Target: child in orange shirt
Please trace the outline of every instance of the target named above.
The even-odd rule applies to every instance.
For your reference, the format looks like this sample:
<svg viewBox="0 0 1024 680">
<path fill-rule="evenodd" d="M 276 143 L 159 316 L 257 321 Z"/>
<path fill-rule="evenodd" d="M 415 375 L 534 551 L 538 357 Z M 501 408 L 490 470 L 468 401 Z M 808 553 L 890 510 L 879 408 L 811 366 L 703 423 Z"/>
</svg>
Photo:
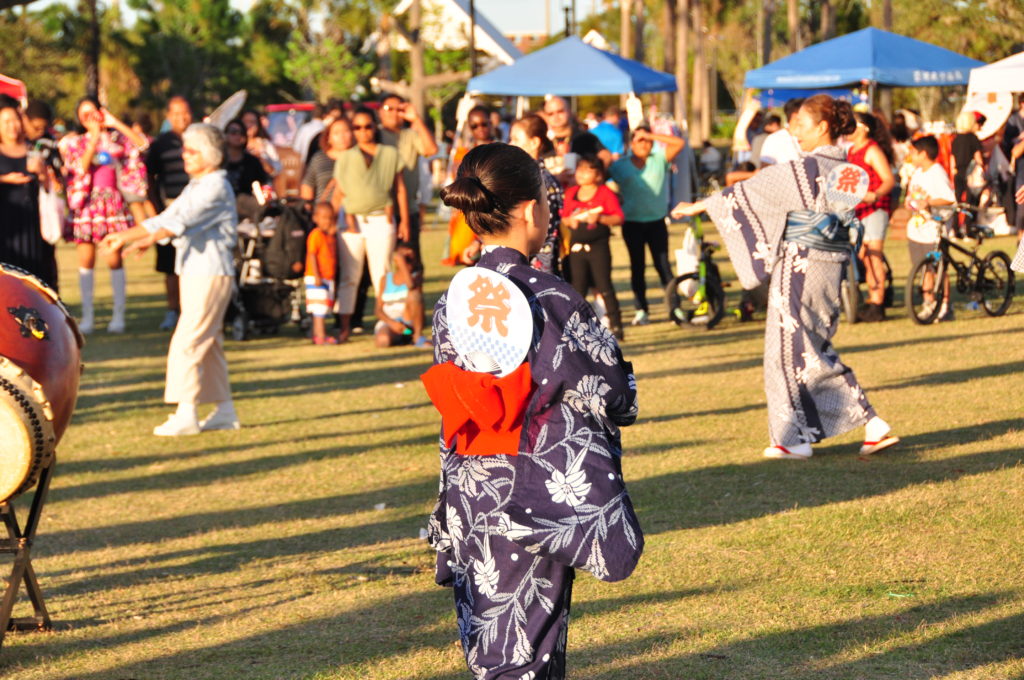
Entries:
<svg viewBox="0 0 1024 680">
<path fill-rule="evenodd" d="M 319 345 L 330 345 L 337 344 L 336 338 L 326 335 L 325 318 L 332 310 L 335 293 L 335 280 L 337 264 L 336 224 L 337 218 L 333 206 L 327 202 L 320 202 L 314 207 L 313 220 L 315 227 L 310 233 L 307 239 L 306 267 L 304 280 L 306 293 L 307 311 L 312 317 L 313 321 L 312 329 L 313 343 Z"/>
</svg>

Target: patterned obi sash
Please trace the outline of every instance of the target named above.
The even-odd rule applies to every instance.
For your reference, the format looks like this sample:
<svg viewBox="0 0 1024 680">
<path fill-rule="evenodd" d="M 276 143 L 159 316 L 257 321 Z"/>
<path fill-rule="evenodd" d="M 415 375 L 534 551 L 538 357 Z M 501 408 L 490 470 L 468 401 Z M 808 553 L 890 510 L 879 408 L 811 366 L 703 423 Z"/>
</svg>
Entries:
<svg viewBox="0 0 1024 680">
<path fill-rule="evenodd" d="M 798 243 L 808 247 L 831 252 L 847 252 L 854 256 L 860 248 L 863 232 L 863 226 L 851 210 L 840 214 L 826 213 L 809 210 L 790 211 L 787 215 L 784 240 Z M 851 229 L 856 230 L 856 241 L 851 243 L 850 234 Z"/>
</svg>

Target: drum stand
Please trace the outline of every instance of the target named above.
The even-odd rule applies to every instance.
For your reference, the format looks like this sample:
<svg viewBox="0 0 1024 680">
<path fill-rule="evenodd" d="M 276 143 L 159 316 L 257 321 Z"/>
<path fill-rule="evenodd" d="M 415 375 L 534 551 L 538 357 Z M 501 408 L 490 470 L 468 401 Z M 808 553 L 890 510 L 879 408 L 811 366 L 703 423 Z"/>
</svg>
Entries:
<svg viewBox="0 0 1024 680">
<path fill-rule="evenodd" d="M 52 629 L 51 621 L 44 604 L 41 590 L 31 563 L 30 551 L 37 529 L 55 464 L 55 459 L 41 471 L 33 496 L 27 520 L 24 529 L 20 528 L 11 499 L 0 503 L 0 515 L 7 530 L 8 538 L 0 540 L 0 553 L 10 553 L 14 555 L 14 565 L 0 604 L 0 646 L 7 631 L 47 631 Z M 34 610 L 34 616 L 11 618 L 12 611 L 23 582 Z"/>
</svg>

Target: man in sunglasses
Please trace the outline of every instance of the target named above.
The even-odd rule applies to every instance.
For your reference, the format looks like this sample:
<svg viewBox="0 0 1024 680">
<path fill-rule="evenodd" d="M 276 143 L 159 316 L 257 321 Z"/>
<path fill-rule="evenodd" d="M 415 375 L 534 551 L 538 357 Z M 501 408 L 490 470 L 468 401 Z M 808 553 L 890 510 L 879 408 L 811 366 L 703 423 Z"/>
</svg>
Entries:
<svg viewBox="0 0 1024 680">
<path fill-rule="evenodd" d="M 398 151 L 406 189 L 410 232 L 408 244 L 415 254 L 416 260 L 420 260 L 419 236 L 422 218 L 420 208 L 420 157 L 430 158 L 439 151 L 433 136 L 420 117 L 415 107 L 396 94 L 387 94 L 382 98 L 379 113 L 381 140 L 382 144 L 395 147 Z"/>
</svg>

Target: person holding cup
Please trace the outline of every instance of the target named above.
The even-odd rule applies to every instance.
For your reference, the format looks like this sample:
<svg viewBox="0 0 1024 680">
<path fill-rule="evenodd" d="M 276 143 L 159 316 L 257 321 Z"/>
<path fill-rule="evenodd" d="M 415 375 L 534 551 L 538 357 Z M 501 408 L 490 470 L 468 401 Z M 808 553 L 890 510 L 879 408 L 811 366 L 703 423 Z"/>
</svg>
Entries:
<svg viewBox="0 0 1024 680">
<path fill-rule="evenodd" d="M 108 234 L 126 230 L 134 224 L 118 185 L 133 194 L 145 197 L 148 190 L 145 167 L 140 154 L 149 145 L 144 136 L 134 131 L 103 108 L 95 97 L 88 96 L 79 101 L 76 111 L 79 124 L 79 131 L 62 139 L 59 147 L 68 175 L 67 197 L 70 217 L 64 238 L 75 243 L 78 257 L 82 312 L 79 328 L 85 334 L 91 333 L 94 327 L 93 287 L 97 245 Z M 126 283 L 120 249 L 106 252 L 106 260 L 110 269 L 113 294 L 113 314 L 106 330 L 111 333 L 123 333 L 125 329 Z"/>
<path fill-rule="evenodd" d="M 56 288 L 57 270 L 53 247 L 41 237 L 38 197 L 40 186 L 46 184 L 48 176 L 41 154 L 28 150 L 21 115 L 14 100 L 0 97 L 0 262 L 17 266 L 35 275 L 52 287 Z"/>
</svg>

